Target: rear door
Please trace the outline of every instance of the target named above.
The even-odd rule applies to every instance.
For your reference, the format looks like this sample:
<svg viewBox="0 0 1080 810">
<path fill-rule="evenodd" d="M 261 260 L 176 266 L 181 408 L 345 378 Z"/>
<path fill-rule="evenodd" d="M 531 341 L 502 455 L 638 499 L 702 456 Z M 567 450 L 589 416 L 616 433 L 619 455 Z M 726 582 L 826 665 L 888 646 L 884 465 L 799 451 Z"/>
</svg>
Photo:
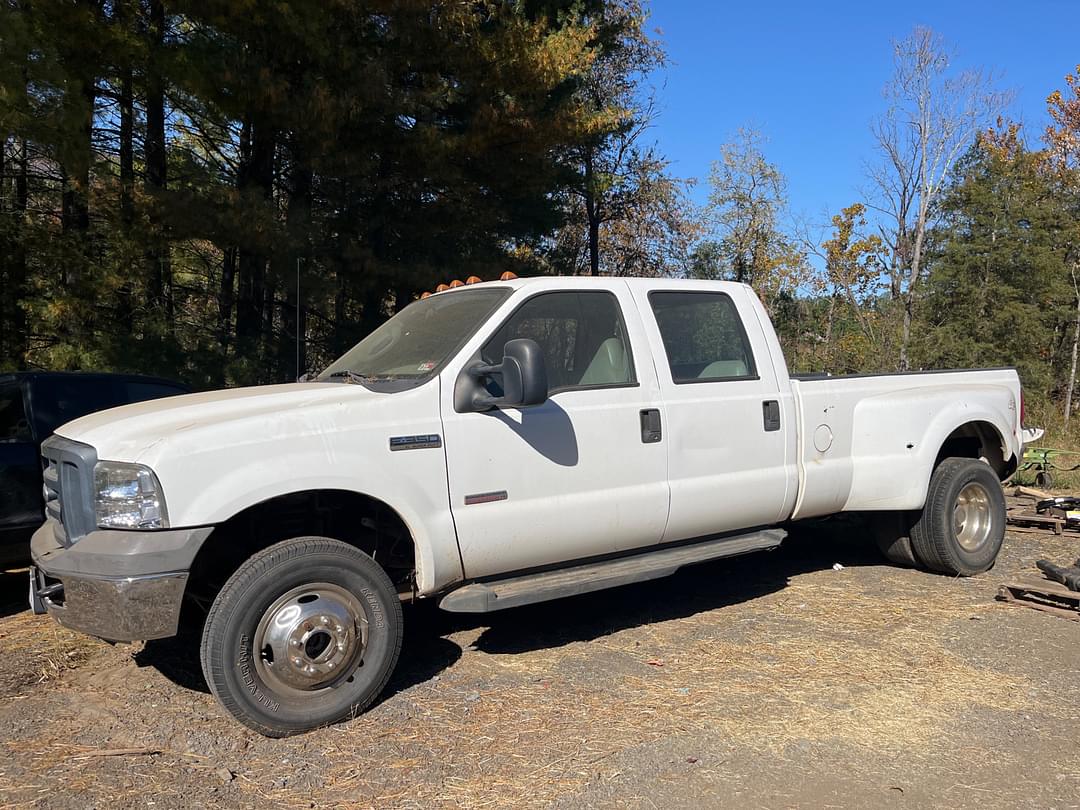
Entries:
<svg viewBox="0 0 1080 810">
<path fill-rule="evenodd" d="M 794 463 L 794 413 L 788 384 L 781 385 L 753 300 L 747 288 L 731 284 L 722 291 L 714 284 L 683 284 L 676 287 L 636 286 L 635 293 L 654 346 L 662 346 L 656 361 L 665 413 L 664 432 L 667 447 L 671 506 L 664 542 L 668 542 L 775 523 L 789 515 L 796 493 L 797 475 Z"/>
<path fill-rule="evenodd" d="M 543 289 L 518 302 L 484 338 L 478 354 L 469 353 L 469 361 L 452 364 L 443 377 L 442 401 L 451 505 L 466 577 L 479 577 L 659 544 L 665 527 L 668 509 L 667 456 L 661 439 L 643 434 L 642 413 L 659 410 L 658 382 L 637 310 L 625 284 L 614 290 L 580 284 L 573 291 Z M 543 405 L 522 409 L 509 408 L 480 413 L 457 413 L 453 405 L 453 388 L 459 370 L 477 356 L 489 363 L 501 362 L 503 344 L 514 338 L 531 338 L 542 346 L 548 371 L 550 396 Z"/>
</svg>

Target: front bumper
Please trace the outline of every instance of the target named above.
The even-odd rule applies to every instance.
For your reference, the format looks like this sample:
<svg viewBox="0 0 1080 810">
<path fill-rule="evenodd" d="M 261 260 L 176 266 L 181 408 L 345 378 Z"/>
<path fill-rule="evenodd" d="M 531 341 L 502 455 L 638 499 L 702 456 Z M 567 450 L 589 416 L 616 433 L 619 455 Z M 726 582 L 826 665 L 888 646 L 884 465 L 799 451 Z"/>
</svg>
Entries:
<svg viewBox="0 0 1080 810">
<path fill-rule="evenodd" d="M 133 641 L 169 637 L 177 633 L 182 601 L 192 560 L 213 528 L 153 531 L 96 531 L 88 534 L 72 546 L 64 546 L 57 540 L 50 520 L 35 532 L 31 541 L 31 556 L 35 567 L 36 593 L 31 596 L 31 604 L 42 608 L 63 626 L 111 641 Z"/>
</svg>

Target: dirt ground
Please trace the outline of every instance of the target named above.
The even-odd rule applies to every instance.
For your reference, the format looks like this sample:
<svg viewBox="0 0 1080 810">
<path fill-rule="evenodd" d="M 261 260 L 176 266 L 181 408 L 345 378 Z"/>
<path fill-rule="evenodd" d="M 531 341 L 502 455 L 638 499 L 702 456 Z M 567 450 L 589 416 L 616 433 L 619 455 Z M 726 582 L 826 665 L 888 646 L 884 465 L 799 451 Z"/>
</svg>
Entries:
<svg viewBox="0 0 1080 810">
<path fill-rule="evenodd" d="M 884 566 L 867 540 L 833 532 L 790 538 L 780 550 L 691 568 L 663 581 L 487 616 L 455 617 L 428 606 L 406 608 L 406 643 L 400 667 L 380 703 L 355 721 L 285 740 L 266 740 L 227 719 L 208 693 L 186 641 L 114 647 L 69 633 L 23 610 L 25 573 L 0 574 L 0 725 L 0 807 L 307 807 L 821 807 L 1080 808 L 1080 623 L 993 601 L 997 585 L 1008 574 L 1030 570 L 1040 555 L 1068 562 L 1080 555 L 1080 535 L 1011 534 L 996 569 L 975 579 L 953 579 Z"/>
</svg>

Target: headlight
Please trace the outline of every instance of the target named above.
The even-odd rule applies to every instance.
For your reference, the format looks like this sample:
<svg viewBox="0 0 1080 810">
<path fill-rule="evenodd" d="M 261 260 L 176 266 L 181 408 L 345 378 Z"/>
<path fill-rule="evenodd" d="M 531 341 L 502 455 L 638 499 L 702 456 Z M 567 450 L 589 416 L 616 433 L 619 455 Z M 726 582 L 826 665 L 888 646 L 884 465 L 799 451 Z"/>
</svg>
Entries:
<svg viewBox="0 0 1080 810">
<path fill-rule="evenodd" d="M 95 512 L 96 525 L 103 528 L 142 529 L 168 527 L 167 511 L 160 485 L 153 471 L 144 465 L 100 460 L 94 468 Z"/>
</svg>

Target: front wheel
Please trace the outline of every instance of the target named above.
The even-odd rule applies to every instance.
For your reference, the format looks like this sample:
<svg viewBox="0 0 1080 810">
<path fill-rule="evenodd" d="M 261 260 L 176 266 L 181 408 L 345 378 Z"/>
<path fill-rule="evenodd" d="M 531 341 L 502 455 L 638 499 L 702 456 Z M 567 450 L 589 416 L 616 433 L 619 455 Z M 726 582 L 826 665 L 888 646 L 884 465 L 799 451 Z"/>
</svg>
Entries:
<svg viewBox="0 0 1080 810">
<path fill-rule="evenodd" d="M 947 458 L 942 461 L 932 474 L 924 508 L 912 527 L 911 540 L 915 556 L 934 572 L 970 576 L 986 571 L 993 566 L 1003 542 L 1006 520 L 1006 508 L 1001 485 L 995 473 L 986 463 L 968 458 Z"/>
<path fill-rule="evenodd" d="M 403 623 L 400 602 L 387 574 L 369 555 L 343 542 L 326 538 L 304 537 L 279 542 L 251 557 L 231 576 L 212 604 L 203 630 L 201 656 L 203 672 L 212 693 L 237 720 L 268 737 L 283 737 L 333 723 L 359 714 L 378 696 L 388 681 L 400 653 Z"/>
</svg>

